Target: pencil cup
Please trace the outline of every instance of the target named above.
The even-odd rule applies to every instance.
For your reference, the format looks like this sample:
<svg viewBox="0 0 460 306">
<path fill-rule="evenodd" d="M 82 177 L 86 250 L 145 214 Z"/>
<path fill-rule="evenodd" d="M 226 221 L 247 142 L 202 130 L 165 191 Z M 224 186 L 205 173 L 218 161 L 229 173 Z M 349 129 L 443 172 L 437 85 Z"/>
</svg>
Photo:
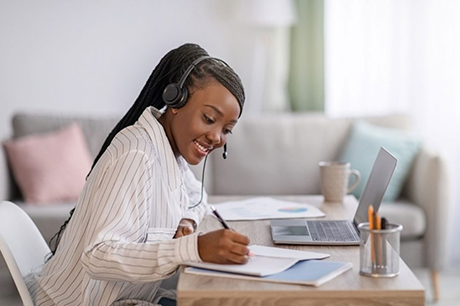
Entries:
<svg viewBox="0 0 460 306">
<path fill-rule="evenodd" d="M 369 223 L 362 223 L 357 226 L 360 232 L 360 274 L 365 276 L 378 277 L 396 277 L 399 273 L 399 267 L 400 237 L 400 233 L 403 227 L 397 224 L 388 224 L 386 229 L 380 230 L 371 230 L 369 227 Z"/>
</svg>

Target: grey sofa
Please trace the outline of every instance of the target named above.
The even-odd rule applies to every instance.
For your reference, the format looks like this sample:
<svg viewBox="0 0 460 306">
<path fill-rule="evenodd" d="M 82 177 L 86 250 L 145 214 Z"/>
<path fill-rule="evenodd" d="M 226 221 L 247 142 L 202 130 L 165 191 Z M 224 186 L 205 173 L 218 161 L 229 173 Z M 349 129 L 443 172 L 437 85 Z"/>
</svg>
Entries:
<svg viewBox="0 0 460 306">
<path fill-rule="evenodd" d="M 209 195 L 287 195 L 320 194 L 318 162 L 322 160 L 333 160 L 337 159 L 349 133 L 353 119 L 330 119 L 320 114 L 285 114 L 252 117 L 248 116 L 242 118 L 234 130 L 234 134 L 230 137 L 228 150 L 229 158 L 224 161 L 221 154 L 211 154 L 206 171 L 206 187 Z M 449 217 L 450 213 L 448 182 L 445 164 L 443 158 L 423 147 L 421 153 L 417 156 L 400 198 L 396 203 L 384 203 L 381 208 L 382 214 L 393 222 L 402 224 L 404 228 L 402 235 L 401 256 L 411 267 L 428 267 L 435 273 L 446 265 L 448 250 Z M 115 125 L 118 119 L 102 119 L 74 118 L 63 116 L 27 114 L 19 114 L 13 117 L 13 137 L 20 137 L 26 135 L 54 130 L 75 120 L 81 124 L 86 138 L 91 155 L 95 156 L 108 133 Z M 0 155 L 0 200 L 8 199 L 20 204 L 25 211 L 30 215 L 48 241 L 67 217 L 74 204 L 70 203 L 40 207 L 21 202 L 19 195 L 12 180 L 3 151 Z M 402 114 L 383 117 L 363 118 L 373 124 L 405 130 L 410 129 L 410 119 Z M 191 168 L 201 178 L 201 166 Z"/>
</svg>

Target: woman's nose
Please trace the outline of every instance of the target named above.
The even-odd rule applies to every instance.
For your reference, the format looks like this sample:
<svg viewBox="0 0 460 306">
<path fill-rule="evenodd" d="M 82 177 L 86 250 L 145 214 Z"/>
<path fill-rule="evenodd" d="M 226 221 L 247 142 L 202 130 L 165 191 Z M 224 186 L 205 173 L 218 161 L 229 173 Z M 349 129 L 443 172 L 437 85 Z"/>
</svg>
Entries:
<svg viewBox="0 0 460 306">
<path fill-rule="evenodd" d="M 214 146 L 219 144 L 222 143 L 221 134 L 220 132 L 216 131 L 211 131 L 207 134 L 207 138 L 211 141 Z"/>
</svg>

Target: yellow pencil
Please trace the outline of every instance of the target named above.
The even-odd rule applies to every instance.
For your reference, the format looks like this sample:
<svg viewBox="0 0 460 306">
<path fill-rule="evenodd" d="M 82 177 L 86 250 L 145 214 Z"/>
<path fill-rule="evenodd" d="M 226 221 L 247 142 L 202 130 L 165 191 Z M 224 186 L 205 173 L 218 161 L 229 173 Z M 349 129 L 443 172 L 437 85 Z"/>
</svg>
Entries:
<svg viewBox="0 0 460 306">
<path fill-rule="evenodd" d="M 373 230 L 374 229 L 374 225 L 373 218 L 374 210 L 372 205 L 373 204 L 369 205 L 368 210 L 368 217 L 369 225 L 369 229 Z"/>
<path fill-rule="evenodd" d="M 368 211 L 369 229 L 371 230 L 370 234 L 371 252 L 371 264 L 373 268 L 375 265 L 375 257 L 374 240 L 372 231 L 374 228 L 374 209 L 372 204 L 368 206 Z"/>
</svg>

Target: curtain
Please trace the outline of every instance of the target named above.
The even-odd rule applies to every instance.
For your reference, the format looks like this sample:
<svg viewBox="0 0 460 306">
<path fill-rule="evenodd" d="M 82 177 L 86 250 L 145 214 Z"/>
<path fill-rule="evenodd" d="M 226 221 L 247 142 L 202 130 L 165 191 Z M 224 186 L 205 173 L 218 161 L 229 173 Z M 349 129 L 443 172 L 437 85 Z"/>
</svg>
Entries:
<svg viewBox="0 0 460 306">
<path fill-rule="evenodd" d="M 296 0 L 297 16 L 297 23 L 292 27 L 291 32 L 290 59 L 290 68 L 288 86 L 291 108 L 294 111 L 324 111 L 324 50 L 323 27 L 323 0 Z"/>
</svg>

